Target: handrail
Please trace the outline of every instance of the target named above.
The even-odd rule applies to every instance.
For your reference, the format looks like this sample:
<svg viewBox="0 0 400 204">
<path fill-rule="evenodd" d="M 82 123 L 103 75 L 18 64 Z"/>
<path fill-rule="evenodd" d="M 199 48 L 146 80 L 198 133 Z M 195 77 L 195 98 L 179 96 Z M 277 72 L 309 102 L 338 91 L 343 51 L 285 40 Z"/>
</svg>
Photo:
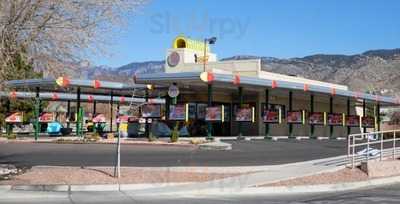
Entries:
<svg viewBox="0 0 400 204">
<path fill-rule="evenodd" d="M 370 159 L 370 153 L 371 149 L 370 146 L 373 145 L 380 144 L 379 153 L 380 160 L 383 160 L 384 157 L 390 157 L 390 156 L 394 159 L 396 159 L 396 141 L 400 140 L 400 138 L 396 138 L 396 133 L 400 131 L 399 129 L 395 130 L 390 130 L 370 132 L 365 132 L 353 134 L 349 134 L 348 137 L 348 144 L 347 142 L 348 150 L 348 158 L 350 159 L 351 157 L 351 165 L 353 169 L 355 166 L 355 157 L 359 156 L 361 156 L 356 154 L 356 147 L 359 147 L 366 146 L 365 159 L 367 163 Z M 391 148 L 388 148 L 393 150 L 391 154 L 384 154 L 384 143 L 391 143 Z M 393 133 L 393 134 L 392 138 L 388 139 L 384 139 L 384 134 L 387 133 Z M 376 140 L 371 140 L 370 136 L 376 136 Z M 356 142 L 366 140 L 367 141 L 363 142 Z M 375 159 L 377 157 L 371 157 Z"/>
<path fill-rule="evenodd" d="M 378 131 L 372 132 L 358 133 L 350 134 L 349 137 L 355 136 L 358 135 L 372 134 L 381 133 L 387 133 L 396 131 L 396 132 L 400 131 L 400 129 L 396 129 L 398 130 L 392 130 Z"/>
<path fill-rule="evenodd" d="M 384 143 L 387 142 L 393 141 L 393 139 L 385 139 L 383 140 L 375 141 L 371 142 L 370 140 L 369 144 L 378 144 L 384 142 Z M 358 144 L 353 145 L 356 147 L 362 146 L 365 144 L 360 143 Z M 400 138 L 395 139 L 398 141 L 400 140 Z"/>
</svg>

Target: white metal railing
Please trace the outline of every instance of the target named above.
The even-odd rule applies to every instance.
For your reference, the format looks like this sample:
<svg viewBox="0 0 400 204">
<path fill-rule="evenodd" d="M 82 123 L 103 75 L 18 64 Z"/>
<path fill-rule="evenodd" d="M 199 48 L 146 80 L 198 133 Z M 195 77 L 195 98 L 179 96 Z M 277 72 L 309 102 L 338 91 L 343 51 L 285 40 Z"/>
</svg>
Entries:
<svg viewBox="0 0 400 204">
<path fill-rule="evenodd" d="M 386 130 L 388 131 L 366 132 L 367 133 L 350 134 L 348 137 L 348 152 L 347 154 L 349 159 L 351 159 L 351 165 L 354 169 L 356 161 L 360 162 L 364 160 L 368 162 L 371 159 L 375 159 L 379 158 L 381 160 L 386 157 L 391 157 L 396 160 L 396 141 L 400 140 L 400 138 L 396 138 L 396 134 L 399 135 L 400 130 Z M 380 146 L 377 149 L 371 148 L 371 146 Z M 389 139 L 383 138 L 386 134 Z M 358 152 L 355 150 L 358 149 Z"/>
</svg>

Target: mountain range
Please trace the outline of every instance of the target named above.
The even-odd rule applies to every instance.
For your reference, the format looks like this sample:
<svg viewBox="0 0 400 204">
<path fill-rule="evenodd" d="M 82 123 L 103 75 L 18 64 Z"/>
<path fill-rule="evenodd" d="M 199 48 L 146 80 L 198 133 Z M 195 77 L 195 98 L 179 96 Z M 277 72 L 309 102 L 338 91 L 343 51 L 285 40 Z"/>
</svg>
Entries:
<svg viewBox="0 0 400 204">
<path fill-rule="evenodd" d="M 230 60 L 261 59 L 262 65 L 262 70 L 274 72 L 289 75 L 293 75 L 311 79 L 348 85 L 351 90 L 376 93 L 378 94 L 394 96 L 400 95 L 400 49 L 382 49 L 380 50 L 370 50 L 360 54 L 350 55 L 317 54 L 299 58 L 293 58 L 283 59 L 271 57 L 240 55 L 222 59 L 220 60 Z M 131 80 L 135 72 L 140 73 L 155 73 L 164 71 L 164 60 L 158 61 L 134 62 L 115 68 L 104 66 L 99 66 L 86 69 L 81 75 L 81 77 L 92 79 L 99 79 L 117 81 L 124 81 Z"/>
</svg>

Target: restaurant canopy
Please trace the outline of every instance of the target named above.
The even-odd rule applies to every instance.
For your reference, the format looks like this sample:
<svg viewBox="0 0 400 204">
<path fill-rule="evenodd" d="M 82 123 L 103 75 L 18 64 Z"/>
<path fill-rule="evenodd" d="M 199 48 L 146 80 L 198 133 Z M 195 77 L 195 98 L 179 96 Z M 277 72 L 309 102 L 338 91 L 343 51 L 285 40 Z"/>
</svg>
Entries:
<svg viewBox="0 0 400 204">
<path fill-rule="evenodd" d="M 140 74 L 136 76 L 136 82 L 143 84 L 152 84 L 167 87 L 174 83 L 175 83 L 180 87 L 182 87 L 182 92 L 188 91 L 195 92 L 202 90 L 204 91 L 208 90 L 205 88 L 208 84 L 212 84 L 214 91 L 227 93 L 230 89 L 232 93 L 237 92 L 237 87 L 242 87 L 249 92 L 253 91 L 258 92 L 266 89 L 270 89 L 274 95 L 286 95 L 288 91 L 291 91 L 299 96 L 304 96 L 308 93 L 312 93 L 318 96 L 333 96 L 344 101 L 348 99 L 359 101 L 365 100 L 371 102 L 376 102 L 383 106 L 395 106 L 400 104 L 400 99 L 391 97 L 369 94 L 361 92 L 339 89 L 332 88 L 324 86 L 313 85 L 276 79 L 277 80 L 264 79 L 256 77 L 243 76 L 228 74 L 205 72 L 182 72 L 178 73 L 168 73 L 146 74 Z"/>
<path fill-rule="evenodd" d="M 161 97 L 162 93 L 163 87 L 150 87 L 144 84 L 132 84 L 116 82 L 97 80 L 71 79 L 64 77 L 60 77 L 56 79 L 36 79 L 14 80 L 9 81 L 5 82 L 6 87 L 11 90 L 32 91 L 48 92 L 77 93 L 79 89 L 80 94 L 97 95 L 104 95 L 125 96 L 125 97 L 134 95 L 136 97 L 145 97 L 147 91 L 149 97 Z"/>
</svg>

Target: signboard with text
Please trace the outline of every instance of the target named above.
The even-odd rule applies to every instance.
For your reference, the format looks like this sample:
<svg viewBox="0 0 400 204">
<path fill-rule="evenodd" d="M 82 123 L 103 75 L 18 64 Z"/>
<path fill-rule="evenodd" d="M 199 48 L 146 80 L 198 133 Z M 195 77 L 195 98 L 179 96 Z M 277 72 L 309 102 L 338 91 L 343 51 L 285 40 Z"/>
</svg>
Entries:
<svg viewBox="0 0 400 204">
<path fill-rule="evenodd" d="M 221 121 L 222 119 L 222 106 L 215 106 L 213 107 L 207 107 L 206 110 L 206 116 L 205 120 L 208 121 Z"/>
<path fill-rule="evenodd" d="M 16 112 L 14 113 L 13 113 L 6 117 L 5 120 L 6 123 L 22 123 L 23 121 L 23 113 L 21 112 Z"/>
<path fill-rule="evenodd" d="M 308 120 L 310 125 L 324 125 L 325 123 L 325 119 L 324 117 L 325 113 L 323 112 L 313 112 L 309 114 L 309 118 Z"/>
<path fill-rule="evenodd" d="M 197 119 L 205 119 L 206 115 L 206 112 L 207 104 L 200 103 L 198 104 L 197 105 Z"/>
<path fill-rule="evenodd" d="M 328 125 L 336 126 L 340 126 L 343 125 L 343 114 L 339 113 L 329 113 L 327 116 L 327 121 Z"/>
<path fill-rule="evenodd" d="M 93 123 L 104 123 L 106 122 L 106 118 L 104 114 L 96 114 L 96 116 L 92 119 Z"/>
<path fill-rule="evenodd" d="M 253 120 L 253 109 L 250 107 L 246 107 L 242 108 L 238 108 L 236 111 L 235 118 L 236 121 L 245 122 L 252 122 Z"/>
<path fill-rule="evenodd" d="M 363 127 L 372 128 L 375 126 L 375 119 L 374 117 L 366 116 L 367 117 L 362 117 L 362 125 Z"/>
<path fill-rule="evenodd" d="M 141 113 L 143 118 L 157 118 L 161 117 L 161 105 L 159 104 L 146 104 L 141 107 Z"/>
<path fill-rule="evenodd" d="M 279 110 L 273 109 L 267 109 L 269 110 L 264 110 L 263 117 L 263 122 L 268 123 L 279 123 L 280 121 L 280 117 L 281 115 Z"/>
<path fill-rule="evenodd" d="M 53 122 L 54 120 L 54 114 L 50 112 L 43 112 L 39 117 L 39 122 L 46 123 Z"/>
<path fill-rule="evenodd" d="M 346 126 L 353 127 L 359 127 L 360 125 L 360 116 L 356 115 L 347 115 L 346 118 Z"/>
<path fill-rule="evenodd" d="M 170 105 L 169 119 L 172 120 L 185 120 L 185 113 L 186 115 L 185 105 L 183 104 L 178 104 L 176 105 Z"/>
<path fill-rule="evenodd" d="M 288 111 L 287 114 L 287 123 L 293 123 L 297 124 L 298 122 L 298 124 L 303 123 L 303 111 Z"/>
</svg>

